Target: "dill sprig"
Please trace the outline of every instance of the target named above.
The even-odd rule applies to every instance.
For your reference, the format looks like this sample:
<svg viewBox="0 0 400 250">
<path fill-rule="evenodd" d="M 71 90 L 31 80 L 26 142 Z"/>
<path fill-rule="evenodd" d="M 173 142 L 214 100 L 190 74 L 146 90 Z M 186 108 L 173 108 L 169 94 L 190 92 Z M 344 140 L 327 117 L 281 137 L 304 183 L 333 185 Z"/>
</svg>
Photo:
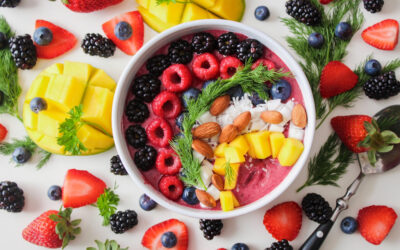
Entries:
<svg viewBox="0 0 400 250">
<path fill-rule="evenodd" d="M 103 217 L 103 221 L 102 225 L 105 226 L 109 225 L 110 217 L 117 211 L 117 207 L 119 203 L 120 199 L 118 195 L 114 192 L 117 187 L 115 185 L 113 190 L 106 188 L 103 194 L 99 196 L 95 205 L 99 210 L 100 215 Z"/>
<path fill-rule="evenodd" d="M 268 98 L 265 82 L 270 81 L 268 82 L 274 83 L 282 77 L 288 77 L 292 76 L 289 72 L 285 72 L 281 69 L 277 71 L 268 69 L 262 65 L 253 70 L 251 70 L 252 63 L 249 61 L 241 68 L 229 79 L 219 79 L 207 86 L 198 97 L 196 100 L 187 100 L 188 106 L 187 113 L 184 117 L 182 124 L 183 130 L 183 136 L 176 138 L 170 144 L 180 158 L 185 173 L 181 176 L 182 181 L 191 186 L 204 185 L 200 176 L 200 168 L 201 164 L 199 160 L 193 157 L 192 148 L 192 137 L 191 130 L 197 119 L 208 110 L 213 101 L 218 97 L 224 94 L 233 87 L 237 86 L 241 86 L 244 92 L 249 93 L 257 92 L 262 99 L 267 100 Z"/>
<path fill-rule="evenodd" d="M 233 183 L 235 177 L 233 176 L 235 175 L 234 170 L 231 165 L 230 162 L 226 162 L 225 169 L 225 178 L 229 186 L 232 181 Z"/>
</svg>

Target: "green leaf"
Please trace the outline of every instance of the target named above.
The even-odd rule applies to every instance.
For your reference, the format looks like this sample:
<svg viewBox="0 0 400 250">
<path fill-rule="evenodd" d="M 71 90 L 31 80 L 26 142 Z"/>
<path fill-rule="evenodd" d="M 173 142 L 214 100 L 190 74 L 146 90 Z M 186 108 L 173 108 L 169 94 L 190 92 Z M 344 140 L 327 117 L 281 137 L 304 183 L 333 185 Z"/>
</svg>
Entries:
<svg viewBox="0 0 400 250">
<path fill-rule="evenodd" d="M 377 152 L 382 153 L 386 153 L 391 151 L 391 149 L 392 151 L 394 146 L 392 145 L 386 145 L 388 146 L 384 146 L 378 149 Z"/>
<path fill-rule="evenodd" d="M 384 130 L 386 131 L 381 132 L 381 134 L 383 138 L 384 141 L 389 144 L 399 144 L 400 142 L 400 138 L 393 132 L 388 130 Z"/>
<path fill-rule="evenodd" d="M 377 132 L 377 130 L 376 130 L 374 125 L 369 122 L 365 121 L 364 122 L 364 127 L 368 133 L 369 134 L 373 134 Z"/>
<path fill-rule="evenodd" d="M 126 250 L 129 248 L 121 248 L 119 244 L 114 240 L 109 240 L 107 239 L 104 243 L 100 241 L 96 240 L 95 239 L 96 246 L 97 244 L 97 249 L 92 247 L 88 248 L 87 249 L 87 250 L 91 249 L 89 250 Z"/>
<path fill-rule="evenodd" d="M 109 221 L 112 214 L 114 214 L 117 210 L 117 206 L 120 200 L 118 195 L 114 193 L 114 191 L 108 188 L 107 188 L 102 195 L 101 194 L 97 200 L 96 204 L 99 210 L 100 215 L 103 217 L 103 221 L 102 225 L 104 226 L 109 225 Z"/>
<path fill-rule="evenodd" d="M 377 162 L 376 157 L 376 152 L 373 150 L 371 150 L 367 152 L 368 158 L 369 161 L 372 166 L 375 166 L 376 160 Z"/>
<path fill-rule="evenodd" d="M 76 226 L 78 226 L 80 224 L 82 220 L 81 219 L 77 219 L 72 221 L 71 220 L 71 225 L 75 227 Z"/>
</svg>

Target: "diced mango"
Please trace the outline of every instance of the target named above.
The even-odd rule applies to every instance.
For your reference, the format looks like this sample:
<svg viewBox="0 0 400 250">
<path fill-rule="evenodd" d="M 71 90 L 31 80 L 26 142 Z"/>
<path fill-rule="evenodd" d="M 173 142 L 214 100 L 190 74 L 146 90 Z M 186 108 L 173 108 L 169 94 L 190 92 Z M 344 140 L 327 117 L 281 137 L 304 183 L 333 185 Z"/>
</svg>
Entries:
<svg viewBox="0 0 400 250">
<path fill-rule="evenodd" d="M 222 143 L 218 145 L 214 151 L 215 158 L 216 157 L 224 157 L 224 148 L 228 146 L 228 144 L 226 143 Z"/>
<path fill-rule="evenodd" d="M 57 142 L 57 139 L 58 138 L 45 135 L 38 141 L 38 143 L 41 148 L 49 152 L 57 154 L 64 154 L 64 146 L 60 146 Z"/>
<path fill-rule="evenodd" d="M 162 22 L 174 25 L 179 24 L 182 16 L 185 5 L 186 4 L 179 3 L 175 3 L 171 4 L 165 3 L 159 4 L 158 5 L 157 0 L 150 0 L 150 5 L 149 3 L 148 11 L 155 16 Z"/>
<path fill-rule="evenodd" d="M 245 0 L 215 0 L 215 4 L 211 6 L 212 2 L 212 0 L 192 0 L 196 3 L 212 12 L 218 16 L 228 20 L 241 21 L 242 18 L 244 13 L 245 7 Z"/>
<path fill-rule="evenodd" d="M 255 155 L 255 158 L 260 159 L 265 159 L 272 155 L 271 150 L 269 139 L 269 136 L 270 132 L 268 131 L 262 131 L 253 133 L 246 134 L 245 138 L 248 142 L 250 150 L 249 151 L 249 155 L 251 156 L 252 154 Z"/>
<path fill-rule="evenodd" d="M 225 159 L 227 162 L 234 163 L 241 163 L 245 162 L 245 158 L 243 154 L 238 149 L 234 147 L 229 146 L 224 148 L 224 153 Z"/>
<path fill-rule="evenodd" d="M 197 0 L 193 1 L 200 5 L 204 8 L 210 8 L 214 6 L 216 2 L 216 0 Z"/>
<path fill-rule="evenodd" d="M 147 9 L 149 7 L 150 1 L 151 0 L 136 0 L 137 3 L 141 6 Z"/>
<path fill-rule="evenodd" d="M 277 158 L 278 155 L 284 142 L 285 138 L 286 137 L 282 134 L 284 133 L 277 132 L 273 132 L 272 134 L 271 132 L 269 139 L 270 139 L 270 143 L 272 152 L 272 156 L 273 158 Z"/>
<path fill-rule="evenodd" d="M 98 68 L 92 76 L 89 81 L 89 86 L 96 86 L 106 88 L 110 90 L 110 91 L 114 91 L 116 87 L 116 85 L 115 81 L 102 70 Z"/>
<path fill-rule="evenodd" d="M 37 126 L 38 131 L 44 134 L 45 135 L 52 137 L 57 137 L 59 134 L 58 129 L 60 124 L 65 121 L 66 117 L 67 114 L 62 112 L 55 112 L 50 110 L 46 110 L 38 113 L 38 117 Z"/>
<path fill-rule="evenodd" d="M 111 148 L 114 144 L 113 138 L 108 136 L 96 129 L 88 125 L 83 125 L 79 130 L 77 134 L 78 137 L 85 147 L 89 149 L 107 149 Z"/>
<path fill-rule="evenodd" d="M 221 19 L 219 17 L 210 12 L 208 12 L 208 18 L 211 19 Z"/>
<path fill-rule="evenodd" d="M 304 149 L 304 146 L 302 142 L 296 139 L 292 138 L 286 138 L 278 156 L 279 163 L 283 166 L 290 166 L 294 165 L 302 153 Z"/>
<path fill-rule="evenodd" d="M 221 207 L 223 211 L 230 211 L 234 209 L 234 204 L 233 195 L 231 191 L 221 191 L 220 194 L 220 199 Z"/>
<path fill-rule="evenodd" d="M 235 209 L 236 207 L 240 207 L 240 203 L 239 202 L 233 193 L 232 192 L 233 201 Z"/>
<path fill-rule="evenodd" d="M 41 133 L 35 130 L 32 130 L 28 128 L 26 128 L 28 136 L 34 141 L 36 142 L 40 140 L 44 135 Z"/>
<path fill-rule="evenodd" d="M 197 20 L 205 19 L 209 18 L 208 11 L 195 4 L 191 3 L 187 3 L 189 4 L 186 4 L 182 17 L 181 21 L 182 23 Z"/>
<path fill-rule="evenodd" d="M 216 158 L 213 168 L 213 172 L 219 175 L 225 176 L 225 171 L 226 163 L 225 158 Z M 238 163 L 230 163 L 231 166 L 235 168 L 239 168 L 240 164 Z"/>
<path fill-rule="evenodd" d="M 25 127 L 30 128 L 28 129 L 36 130 L 37 128 L 38 119 L 38 115 L 35 113 L 30 109 L 30 105 L 26 103 L 24 103 L 23 108 L 23 119 Z"/>
<path fill-rule="evenodd" d="M 32 99 L 36 97 L 40 97 L 42 98 L 44 97 L 49 84 L 50 78 L 49 76 L 41 75 L 34 80 L 25 98 L 25 103 L 29 103 Z"/>
<path fill-rule="evenodd" d="M 64 68 L 63 64 L 59 63 L 56 63 L 51 66 L 47 68 L 46 68 L 44 72 L 48 73 L 49 74 L 63 74 L 63 68 Z"/>
<path fill-rule="evenodd" d="M 249 146 L 244 136 L 242 135 L 238 136 L 237 136 L 233 141 L 229 143 L 229 146 L 237 148 L 241 154 L 245 155 L 248 151 L 249 150 Z"/>
<path fill-rule="evenodd" d="M 64 64 L 64 70 L 63 75 L 69 76 L 73 76 L 84 83 L 85 84 L 88 82 L 94 70 L 94 68 L 90 65 L 85 63 L 75 62 L 66 61 Z"/>
<path fill-rule="evenodd" d="M 232 179 L 228 179 L 225 175 L 224 188 L 226 190 L 231 190 L 235 188 L 237 184 L 237 182 L 239 171 L 239 166 L 231 165 L 231 167 L 233 172 Z"/>
<path fill-rule="evenodd" d="M 141 14 L 144 21 L 153 29 L 158 32 L 161 32 L 170 28 L 174 26 L 173 24 L 163 22 L 158 18 L 143 7 L 142 6 L 138 6 L 138 9 Z"/>
<path fill-rule="evenodd" d="M 253 133 L 248 133 L 244 135 L 244 137 L 246 140 L 249 147 L 248 151 L 248 155 L 253 158 L 255 159 L 256 157 L 255 149 L 253 143 L 252 144 L 252 139 Z"/>
</svg>

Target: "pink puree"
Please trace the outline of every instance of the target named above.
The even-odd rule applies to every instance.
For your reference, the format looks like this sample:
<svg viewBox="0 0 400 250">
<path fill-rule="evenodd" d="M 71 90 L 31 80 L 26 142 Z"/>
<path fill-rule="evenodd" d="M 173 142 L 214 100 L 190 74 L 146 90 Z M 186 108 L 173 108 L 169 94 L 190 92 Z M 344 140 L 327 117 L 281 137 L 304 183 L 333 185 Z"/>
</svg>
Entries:
<svg viewBox="0 0 400 250">
<path fill-rule="evenodd" d="M 274 159 L 259 160 L 248 158 L 246 162 L 242 164 L 239 171 L 238 182 L 236 187 L 233 191 L 241 206 L 243 206 L 253 202 L 266 195 L 279 185 L 288 174 L 292 168 L 290 167 L 283 167 Z M 155 167 L 150 170 L 145 172 L 141 171 L 146 183 L 151 185 L 158 191 L 158 183 L 162 176 Z M 297 82 L 294 78 L 285 78 L 292 85 L 292 96 L 287 100 L 294 99 L 295 103 L 299 103 L 303 104 L 303 98 Z M 267 48 L 264 48 L 264 58 L 273 61 L 278 69 L 283 68 L 289 72 L 288 68 L 278 56 Z M 150 117 L 141 125 L 146 128 L 150 121 L 155 117 L 149 104 Z M 203 83 L 203 81 L 193 77 L 193 86 L 200 89 Z M 122 125 L 124 132 L 131 124 L 124 115 Z M 174 130 L 175 134 L 179 134 L 179 130 L 175 123 L 175 119 L 168 120 Z M 199 205 L 193 206 L 189 205 L 181 199 L 176 202 L 182 205 L 202 209 Z M 227 31 L 219 31 L 213 30 L 208 32 L 217 37 Z M 167 54 L 168 45 L 167 45 L 154 54 Z M 136 75 L 140 75 L 148 73 L 144 64 Z M 130 91 L 127 95 L 127 103 L 135 97 Z M 136 150 L 132 147 L 128 145 L 132 159 Z M 190 42 L 193 35 L 189 35 L 182 38 Z M 237 34 L 240 40 L 248 38 L 241 34 Z M 219 58 L 224 57 L 217 52 L 214 54 Z M 218 202 L 215 210 L 220 210 L 220 204 Z M 160 148 L 148 143 L 157 149 Z M 192 68 L 190 63 L 189 67 Z"/>
</svg>

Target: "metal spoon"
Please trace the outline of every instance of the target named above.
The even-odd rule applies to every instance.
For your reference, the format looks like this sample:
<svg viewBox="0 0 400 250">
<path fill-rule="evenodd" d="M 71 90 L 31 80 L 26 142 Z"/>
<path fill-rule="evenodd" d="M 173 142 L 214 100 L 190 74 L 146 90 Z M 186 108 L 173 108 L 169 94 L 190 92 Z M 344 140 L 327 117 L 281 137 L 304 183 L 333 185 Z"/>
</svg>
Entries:
<svg viewBox="0 0 400 250">
<path fill-rule="evenodd" d="M 328 222 L 319 225 L 316 230 L 312 233 L 299 250 L 318 250 L 321 246 L 340 213 L 348 208 L 350 199 L 356 192 L 364 176 L 369 175 L 383 173 L 400 165 L 400 143 L 394 146 L 393 150 L 387 153 L 377 153 L 377 161 L 374 167 L 369 163 L 367 153 L 363 153 L 357 154 L 357 158 L 360 168 L 360 173 L 358 176 L 347 189 L 345 195 L 336 200 L 336 206 L 330 219 Z M 400 105 L 395 105 L 383 109 L 373 116 L 376 120 L 381 119 L 392 118 L 396 119 L 395 123 L 386 129 L 390 130 L 400 136 Z"/>
</svg>

